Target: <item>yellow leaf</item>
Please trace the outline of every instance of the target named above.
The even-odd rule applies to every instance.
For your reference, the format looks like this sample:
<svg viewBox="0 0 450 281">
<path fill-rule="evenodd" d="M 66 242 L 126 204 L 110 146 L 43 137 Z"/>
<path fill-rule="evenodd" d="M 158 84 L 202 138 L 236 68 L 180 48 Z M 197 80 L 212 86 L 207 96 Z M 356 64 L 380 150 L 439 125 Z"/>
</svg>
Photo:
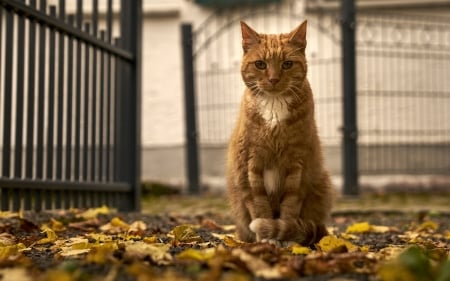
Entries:
<svg viewBox="0 0 450 281">
<path fill-rule="evenodd" d="M 222 240 L 223 240 L 226 246 L 234 248 L 235 247 L 239 247 L 245 245 L 246 243 L 235 239 L 231 236 L 229 235 L 225 235 L 227 236 L 224 236 Z"/>
<path fill-rule="evenodd" d="M 311 253 L 312 251 L 311 249 L 307 247 L 299 246 L 296 245 L 292 247 L 292 254 L 297 255 L 307 255 Z"/>
<path fill-rule="evenodd" d="M 3 260 L 5 260 L 12 256 L 16 255 L 20 253 L 20 250 L 25 249 L 25 245 L 21 243 L 17 243 L 19 244 L 4 246 L 0 246 L 0 261 Z"/>
<path fill-rule="evenodd" d="M 99 214 L 108 214 L 112 211 L 106 206 L 104 205 L 101 207 L 97 208 L 93 208 L 89 209 L 82 213 L 77 216 L 80 217 L 81 217 L 87 220 L 90 219 L 96 218 Z"/>
<path fill-rule="evenodd" d="M 436 231 L 438 228 L 438 224 L 436 222 L 430 221 L 425 221 L 414 230 L 418 232 L 429 231 Z"/>
<path fill-rule="evenodd" d="M 331 251 L 336 248 L 345 246 L 346 247 L 348 251 L 356 251 L 360 248 L 359 247 L 344 239 L 335 237 L 336 236 L 324 236 L 318 243 L 316 246 L 323 252 L 327 252 Z"/>
<path fill-rule="evenodd" d="M 384 233 L 390 231 L 390 227 L 384 226 L 372 225 L 367 222 L 359 222 L 361 223 L 356 223 L 347 227 L 346 234 L 353 233 L 364 233 L 371 232 L 380 233 Z"/>
<path fill-rule="evenodd" d="M 346 233 L 365 233 L 370 231 L 371 229 L 371 225 L 367 222 L 362 222 L 360 223 L 356 223 L 347 227 Z"/>
<path fill-rule="evenodd" d="M 95 240 L 97 241 L 95 242 L 105 242 L 112 241 L 112 237 L 111 235 L 107 235 L 100 233 L 90 233 L 86 235 L 86 236 Z"/>
<path fill-rule="evenodd" d="M 146 243 L 153 244 L 153 243 L 157 243 L 158 241 L 158 237 L 153 235 L 153 236 L 146 237 L 142 240 Z"/>
<path fill-rule="evenodd" d="M 79 249 L 85 249 L 90 247 L 88 239 L 82 238 L 76 238 L 76 237 L 71 239 L 70 248 L 74 250 Z"/>
<path fill-rule="evenodd" d="M 45 234 L 46 232 L 47 237 L 41 239 L 36 242 L 38 244 L 44 244 L 51 243 L 57 240 L 57 236 L 54 230 L 53 230 L 46 225 L 44 225 L 40 228 L 42 229 Z"/>
<path fill-rule="evenodd" d="M 56 232 L 60 231 L 64 231 L 65 229 L 64 224 L 61 222 L 53 218 L 52 217 L 50 223 L 52 224 L 50 225 L 51 229 L 55 231 Z"/>
<path fill-rule="evenodd" d="M 48 281 L 71 281 L 75 280 L 71 275 L 70 273 L 60 269 L 56 270 L 51 270 L 47 271 L 43 280 Z"/>
<path fill-rule="evenodd" d="M 114 217 L 111 221 L 111 225 L 115 227 L 120 227 L 126 229 L 128 229 L 130 226 L 122 220 L 120 218 L 116 217 Z"/>
<path fill-rule="evenodd" d="M 116 243 L 114 242 L 110 242 L 99 245 L 96 245 L 92 247 L 92 249 L 88 254 L 86 258 L 86 261 L 99 264 L 105 264 L 108 260 L 108 258 L 113 255 L 112 254 L 118 247 Z"/>
<path fill-rule="evenodd" d="M 183 251 L 176 256 L 179 259 L 184 259 L 200 261 L 201 262 L 206 261 L 215 256 L 216 250 L 215 248 L 209 248 L 201 250 L 198 250 L 190 248 Z"/>
<path fill-rule="evenodd" d="M 177 226 L 171 231 L 174 236 L 175 240 L 179 242 L 189 243 L 194 242 L 201 242 L 202 240 L 200 236 L 198 236 L 193 226 L 191 225 L 181 225 Z"/>
</svg>

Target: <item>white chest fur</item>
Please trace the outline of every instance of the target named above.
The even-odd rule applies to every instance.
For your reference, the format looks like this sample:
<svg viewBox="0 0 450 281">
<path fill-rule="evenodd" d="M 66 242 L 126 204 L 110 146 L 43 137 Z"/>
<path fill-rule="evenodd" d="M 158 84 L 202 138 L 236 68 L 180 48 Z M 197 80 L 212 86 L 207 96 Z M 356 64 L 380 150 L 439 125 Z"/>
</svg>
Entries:
<svg viewBox="0 0 450 281">
<path fill-rule="evenodd" d="M 258 102 L 258 108 L 259 112 L 263 118 L 268 124 L 268 125 L 273 128 L 282 121 L 288 118 L 290 114 L 289 107 L 288 105 L 291 99 L 290 97 L 271 97 L 265 96 L 260 98 Z"/>
<path fill-rule="evenodd" d="M 280 187 L 280 182 L 279 173 L 278 169 L 274 168 L 270 169 L 265 169 L 263 175 L 264 184 L 266 191 L 267 194 L 273 194 L 277 192 Z"/>
</svg>

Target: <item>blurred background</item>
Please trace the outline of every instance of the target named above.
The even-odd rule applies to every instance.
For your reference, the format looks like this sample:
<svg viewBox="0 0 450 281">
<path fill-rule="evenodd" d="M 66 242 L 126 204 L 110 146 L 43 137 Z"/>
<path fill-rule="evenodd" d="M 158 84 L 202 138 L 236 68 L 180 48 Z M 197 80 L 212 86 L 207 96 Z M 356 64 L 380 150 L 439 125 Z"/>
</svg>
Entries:
<svg viewBox="0 0 450 281">
<path fill-rule="evenodd" d="M 138 209 L 140 194 L 139 186 L 142 181 L 145 190 L 168 186 L 176 193 L 223 192 L 226 148 L 235 121 L 244 87 L 240 77 L 241 43 L 240 20 L 244 21 L 260 33 L 288 33 L 306 19 L 308 24 L 306 53 L 309 67 L 308 77 L 314 93 L 316 116 L 326 164 L 338 192 L 344 190 L 344 163 L 350 160 L 352 183 L 362 191 L 450 191 L 450 0 L 341 0 L 142 0 L 142 14 L 134 3 L 122 0 L 38 0 L 0 0 L 0 159 L 3 210 L 9 206 L 7 195 L 16 198 L 13 205 L 19 208 L 21 195 L 15 189 L 37 185 L 36 180 L 48 180 L 37 184 L 44 187 L 42 194 L 59 202 L 58 196 L 66 196 L 70 207 L 84 201 L 76 189 L 92 191 L 91 203 L 101 204 L 101 197 L 117 203 L 126 191 L 132 203 L 123 209 Z M 355 75 L 351 76 L 352 63 L 343 63 L 343 44 L 354 49 Z M 351 101 L 344 103 L 344 76 L 356 87 Z M 343 157 L 344 140 L 353 142 L 354 148 Z M 354 32 L 354 41 L 344 40 L 342 30 Z M 75 182 L 69 194 L 64 193 L 65 180 Z M 353 125 L 343 124 L 345 114 L 354 116 Z M 117 189 L 108 196 L 106 186 L 112 184 Z M 33 198 L 41 206 L 39 191 Z M 354 20 L 345 16 L 351 14 L 354 5 Z"/>
<path fill-rule="evenodd" d="M 186 187 L 186 174 L 183 82 L 180 25 L 187 22 L 193 24 L 194 44 L 194 66 L 196 110 L 201 182 L 212 190 L 222 190 L 224 186 L 224 166 L 226 146 L 235 121 L 243 88 L 240 76 L 241 40 L 239 21 L 244 20 L 258 32 L 267 33 L 289 32 L 304 20 L 308 20 L 308 45 L 306 50 L 309 66 L 309 77 L 316 101 L 316 116 L 324 150 L 326 164 L 338 189 L 342 188 L 343 67 L 342 63 L 341 4 L 338 0 L 218 1 L 211 0 L 183 1 L 148 1 L 144 2 L 143 43 L 142 179 L 146 181 L 158 181 Z M 410 187 L 447 189 L 450 185 L 450 78 L 450 1 L 378 0 L 356 0 L 355 44 L 356 52 L 356 88 L 357 150 L 360 188 L 390 189 Z"/>
</svg>

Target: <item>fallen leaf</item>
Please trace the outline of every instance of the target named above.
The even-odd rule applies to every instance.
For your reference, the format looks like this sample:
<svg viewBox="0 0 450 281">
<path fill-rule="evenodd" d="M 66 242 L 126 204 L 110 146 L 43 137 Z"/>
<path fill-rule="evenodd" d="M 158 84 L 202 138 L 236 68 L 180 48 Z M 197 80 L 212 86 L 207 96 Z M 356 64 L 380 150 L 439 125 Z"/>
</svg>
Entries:
<svg viewBox="0 0 450 281">
<path fill-rule="evenodd" d="M 362 222 L 360 223 L 356 223 L 347 227 L 346 232 L 347 234 L 354 233 L 366 233 L 370 232 L 379 233 L 383 233 L 391 231 L 391 228 L 386 226 L 372 225 L 367 222 Z"/>
<path fill-rule="evenodd" d="M 197 242 L 201 242 L 203 241 L 199 235 L 197 235 L 196 231 L 192 225 L 179 225 L 174 228 L 171 232 L 173 235 L 176 242 L 182 242 L 186 243 Z"/>
<path fill-rule="evenodd" d="M 135 242 L 128 242 L 125 246 L 125 257 L 132 260 L 141 260 L 149 256 L 153 262 L 158 265 L 166 265 L 171 264 L 172 260 L 172 256 L 168 252 L 170 245 L 166 244 L 148 244 L 141 241 Z"/>
<path fill-rule="evenodd" d="M 93 208 L 89 209 L 82 213 L 77 216 L 78 217 L 84 218 L 86 220 L 92 219 L 96 218 L 99 214 L 103 214 L 106 215 L 110 213 L 111 213 L 111 208 L 110 210 L 107 206 L 103 205 L 103 206 L 97 208 Z"/>
<path fill-rule="evenodd" d="M 15 244 L 16 238 L 11 234 L 5 232 L 0 234 L 0 246 L 10 246 Z"/>
<path fill-rule="evenodd" d="M 57 240 L 57 236 L 54 230 L 53 230 L 46 225 L 43 225 L 42 228 L 43 232 L 45 233 L 47 237 L 41 239 L 36 242 L 38 244 L 43 244 L 52 243 Z"/>
<path fill-rule="evenodd" d="M 194 249 L 190 248 L 183 251 L 177 255 L 177 259 L 184 260 L 197 260 L 195 261 L 205 262 L 215 256 L 216 250 L 215 248 L 210 248 L 199 250 Z"/>
<path fill-rule="evenodd" d="M 0 280 L 5 281 L 33 281 L 33 279 L 30 275 L 25 268 L 19 267 L 15 268 L 8 268 L 0 269 Z"/>
<path fill-rule="evenodd" d="M 417 232 L 429 232 L 429 231 L 433 232 L 437 230 L 438 228 L 438 224 L 436 222 L 430 221 L 425 221 L 414 230 Z"/>
<path fill-rule="evenodd" d="M 147 228 L 147 225 L 142 221 L 135 221 L 130 225 L 128 230 L 128 234 L 137 235 L 142 235 Z"/>
<path fill-rule="evenodd" d="M 292 248 L 292 249 L 291 253 L 295 255 L 307 255 L 311 253 L 313 251 L 308 247 L 294 245 Z"/>
<path fill-rule="evenodd" d="M 269 279 L 279 279 L 283 277 L 279 269 L 275 266 L 273 267 L 262 259 L 258 257 L 248 253 L 242 249 L 238 248 L 234 248 L 231 252 L 233 256 L 238 258 L 242 262 L 246 265 L 246 266 L 255 276 L 264 278 Z"/>
<path fill-rule="evenodd" d="M 344 239 L 333 236 L 327 235 L 329 236 L 325 236 L 315 245 L 323 252 L 329 252 L 335 249 L 340 247 L 344 247 L 349 251 L 355 251 L 359 250 L 359 247 Z"/>
</svg>

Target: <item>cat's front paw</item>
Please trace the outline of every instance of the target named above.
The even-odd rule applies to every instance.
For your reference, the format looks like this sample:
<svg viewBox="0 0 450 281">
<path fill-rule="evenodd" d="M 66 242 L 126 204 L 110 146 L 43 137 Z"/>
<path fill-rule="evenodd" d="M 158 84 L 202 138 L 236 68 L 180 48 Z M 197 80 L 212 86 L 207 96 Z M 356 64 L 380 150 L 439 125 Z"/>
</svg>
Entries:
<svg viewBox="0 0 450 281">
<path fill-rule="evenodd" d="M 258 233 L 260 228 L 263 223 L 264 219 L 260 218 L 258 218 L 253 220 L 252 220 L 250 224 L 249 225 L 250 230 L 255 233 Z"/>
<path fill-rule="evenodd" d="M 249 225 L 250 230 L 256 234 L 257 241 L 259 242 L 264 239 L 273 239 L 272 235 L 274 231 L 273 232 L 273 228 L 274 220 L 272 219 L 257 218 L 252 221 Z"/>
</svg>

